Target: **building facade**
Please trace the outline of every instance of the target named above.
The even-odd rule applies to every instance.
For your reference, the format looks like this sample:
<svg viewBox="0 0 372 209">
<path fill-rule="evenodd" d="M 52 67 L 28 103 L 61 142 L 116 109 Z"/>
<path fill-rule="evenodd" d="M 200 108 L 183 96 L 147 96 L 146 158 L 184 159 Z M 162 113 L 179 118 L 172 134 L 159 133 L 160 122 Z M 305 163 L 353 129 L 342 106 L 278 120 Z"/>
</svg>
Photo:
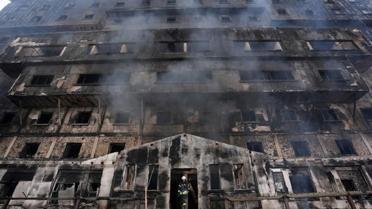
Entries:
<svg viewBox="0 0 372 209">
<path fill-rule="evenodd" d="M 13 0 L 0 13 L 0 208 L 70 208 L 181 209 L 177 192 L 182 176 L 186 175 L 193 192 L 189 195 L 187 209 L 372 209 L 372 98 L 369 90 L 372 85 L 372 2 L 368 0 L 81 0 Z"/>
</svg>

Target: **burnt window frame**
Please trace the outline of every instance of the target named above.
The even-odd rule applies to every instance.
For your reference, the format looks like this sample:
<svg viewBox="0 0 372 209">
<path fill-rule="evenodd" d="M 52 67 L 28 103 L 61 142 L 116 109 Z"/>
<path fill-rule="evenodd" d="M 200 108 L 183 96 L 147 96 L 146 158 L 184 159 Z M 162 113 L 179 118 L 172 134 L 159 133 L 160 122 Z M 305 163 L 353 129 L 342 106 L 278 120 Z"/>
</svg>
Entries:
<svg viewBox="0 0 372 209">
<path fill-rule="evenodd" d="M 13 122 L 15 119 L 17 115 L 17 112 L 13 111 L 6 111 L 1 114 L 0 122 L 0 126 L 8 126 L 13 123 Z M 9 117 L 10 116 L 11 116 L 10 119 L 8 119 Z M 5 120 L 6 118 L 7 120 Z"/>
<path fill-rule="evenodd" d="M 71 142 L 67 142 L 64 148 L 64 150 L 62 155 L 62 159 L 78 159 L 80 156 L 80 151 L 81 153 L 83 143 Z M 76 153 L 71 153 L 72 151 L 70 150 L 74 150 L 78 148 L 77 147 L 79 147 L 79 151 Z M 76 147 L 74 147 L 75 145 Z"/>
<path fill-rule="evenodd" d="M 75 83 L 75 85 L 80 86 L 96 86 L 100 85 L 104 77 L 104 74 L 100 73 L 81 73 L 83 74 L 79 74 L 77 79 Z"/>
<path fill-rule="evenodd" d="M 319 111 L 323 122 L 339 122 L 341 121 L 336 112 L 334 109 L 320 109 Z M 329 118 L 330 115 L 333 118 Z"/>
<path fill-rule="evenodd" d="M 300 118 L 297 111 L 292 109 L 285 109 L 280 111 L 281 121 L 288 122 L 296 122 L 300 121 Z M 288 117 L 289 116 L 291 117 Z M 293 116 L 295 117 L 292 117 Z"/>
<path fill-rule="evenodd" d="M 54 75 L 33 75 L 31 78 L 31 79 L 28 86 L 33 87 L 47 87 L 51 86 L 51 82 L 52 83 L 54 79 Z"/>
<path fill-rule="evenodd" d="M 281 16 L 289 15 L 288 11 L 286 10 L 288 9 L 282 8 L 277 8 L 276 11 L 277 14 Z"/>
<path fill-rule="evenodd" d="M 157 164 L 149 164 L 148 167 L 147 183 L 146 187 L 147 186 L 148 191 L 158 191 L 159 189 L 159 165 Z M 151 169 L 149 168 L 153 168 L 156 170 Z M 157 172 L 154 172 L 155 171 Z"/>
<path fill-rule="evenodd" d="M 85 125 L 85 126 L 90 124 L 93 114 L 93 111 L 89 110 L 85 111 L 77 111 L 74 115 L 72 119 L 72 125 L 81 125 L 79 126 Z M 82 116 L 78 116 L 81 114 L 90 114 L 88 119 L 86 123 L 78 122 L 79 117 L 84 117 Z"/>
<path fill-rule="evenodd" d="M 59 22 L 67 20 L 68 16 L 66 15 L 61 15 L 55 20 Z"/>
<path fill-rule="evenodd" d="M 109 42 L 105 43 L 98 43 L 89 45 L 88 50 L 89 48 L 89 55 L 97 56 L 102 55 L 119 55 L 132 54 L 134 53 L 134 49 L 135 43 L 133 42 Z M 100 50 L 100 47 L 104 47 L 102 48 Z"/>
<path fill-rule="evenodd" d="M 54 112 L 50 111 L 41 111 L 39 114 L 37 119 L 33 125 L 37 125 L 41 126 L 46 125 L 50 125 L 54 115 Z M 45 117 L 49 118 L 48 122 L 46 123 L 42 123 L 42 121 L 46 118 L 42 118 Z"/>
<path fill-rule="evenodd" d="M 233 170 L 232 175 L 233 173 L 234 183 L 234 190 L 243 190 L 247 189 L 246 180 L 247 178 L 245 170 L 245 165 L 242 163 L 234 163 L 232 166 Z"/>
<path fill-rule="evenodd" d="M 360 108 L 361 113 L 364 120 L 367 124 L 368 126 L 372 126 L 372 108 L 370 107 L 366 107 L 364 108 Z"/>
<path fill-rule="evenodd" d="M 83 20 L 93 20 L 95 16 L 94 14 L 88 13 L 90 14 L 85 14 L 83 18 Z"/>
<path fill-rule="evenodd" d="M 240 79 L 240 83 L 259 82 L 292 82 L 296 81 L 295 77 L 293 75 L 293 70 L 265 70 L 261 71 L 257 70 L 248 71 L 244 70 L 240 70 L 239 73 Z M 282 75 L 279 75 L 284 79 L 277 79 L 278 75 L 279 74 L 275 75 L 275 73 L 282 73 Z M 242 74 L 247 73 L 247 76 Z"/>
<path fill-rule="evenodd" d="M 136 182 L 137 170 L 137 165 L 135 164 L 126 164 L 125 166 L 124 164 L 124 169 L 120 183 L 120 190 L 127 191 L 133 191 L 135 187 Z M 127 183 L 129 180 L 131 184 L 127 185 Z M 129 175 L 130 174 L 132 175 Z"/>
<path fill-rule="evenodd" d="M 302 174 L 291 174 L 289 177 L 292 189 L 294 194 L 305 193 L 312 193 L 316 192 L 316 188 L 314 184 L 314 182 L 310 173 L 308 171 L 306 175 Z M 302 182 L 297 186 L 293 184 L 297 183 L 299 183 L 297 182 Z M 304 182 L 305 179 L 308 182 Z M 303 179 L 298 179 L 301 178 Z"/>
<path fill-rule="evenodd" d="M 40 142 L 29 142 L 25 143 L 20 153 L 19 154 L 19 158 L 27 159 L 30 158 L 34 158 L 36 154 L 37 154 L 41 144 Z M 31 149 L 35 148 L 36 147 L 36 149 L 34 150 L 35 151 L 31 153 L 27 152 Z"/>
<path fill-rule="evenodd" d="M 208 168 L 209 174 L 209 190 L 212 191 L 220 191 L 221 189 L 221 177 L 220 164 L 209 164 L 209 170 Z M 216 169 L 215 170 L 213 170 L 218 172 L 216 173 L 213 172 L 213 175 L 216 175 L 212 177 L 212 169 Z M 216 177 L 218 180 L 214 182 L 214 181 L 211 180 L 215 178 L 213 177 Z"/>
<path fill-rule="evenodd" d="M 353 192 L 358 191 L 357 187 L 353 179 L 343 179 L 341 178 L 340 180 L 342 184 L 344 189 L 345 189 L 345 191 L 349 192 Z M 347 184 L 351 183 L 351 185 L 349 185 Z M 353 187 L 351 188 L 349 188 L 349 186 Z"/>
<path fill-rule="evenodd" d="M 130 122 L 130 113 L 126 111 L 118 111 L 113 114 L 113 118 L 112 123 L 115 125 L 128 125 Z M 119 118 L 123 119 L 121 118 L 123 117 L 117 117 L 119 116 L 125 116 L 126 118 L 126 120 L 116 120 Z"/>
<path fill-rule="evenodd" d="M 43 17 L 39 15 L 35 15 L 37 16 L 33 16 L 30 20 L 29 22 L 32 23 L 39 23 L 42 19 Z"/>
<path fill-rule="evenodd" d="M 339 150 L 341 155 L 344 156 L 350 156 L 357 155 L 355 148 L 351 139 L 336 139 L 335 142 Z"/>
<path fill-rule="evenodd" d="M 250 109 L 240 110 L 241 116 L 241 121 L 245 123 L 257 123 L 259 122 L 256 114 L 255 110 Z M 246 119 L 248 118 L 249 120 Z M 253 120 L 250 119 L 255 119 Z"/>
<path fill-rule="evenodd" d="M 278 40 L 274 39 L 272 40 L 234 40 L 233 42 L 236 47 L 241 48 L 243 52 L 248 53 L 267 52 L 280 52 L 284 51 L 283 45 L 281 40 Z M 273 44 L 273 47 L 268 47 L 263 44 L 265 44 L 269 43 Z"/>
<path fill-rule="evenodd" d="M 337 69 L 320 69 L 319 68 L 318 73 L 320 77 L 323 82 L 345 82 L 346 80 L 342 72 L 343 72 L 343 70 Z"/>
<path fill-rule="evenodd" d="M 231 15 L 220 15 L 219 17 L 219 21 L 223 24 L 228 24 L 232 22 L 232 18 Z"/>
<path fill-rule="evenodd" d="M 327 52 L 334 51 L 332 52 L 343 51 L 359 51 L 360 49 L 356 43 L 352 40 L 306 40 L 306 44 L 309 51 L 318 52 Z M 337 43 L 342 43 L 340 42 L 349 43 L 353 46 L 353 49 L 334 49 L 334 45 Z M 327 44 L 331 46 L 325 48 L 321 46 L 319 46 L 323 44 Z"/>
<path fill-rule="evenodd" d="M 17 51 L 15 55 L 17 57 L 21 56 L 22 57 L 59 57 L 63 55 L 66 47 L 65 45 L 46 45 L 42 46 L 22 46 L 19 52 Z M 23 51 L 27 51 L 28 50 L 34 52 L 31 54 Z M 52 51 L 47 51 L 50 50 Z M 33 53 L 36 52 L 35 54 Z"/>
<path fill-rule="evenodd" d="M 311 149 L 309 143 L 307 141 L 297 140 L 291 140 L 290 143 L 295 156 L 296 157 L 311 157 L 312 155 Z"/>
<path fill-rule="evenodd" d="M 116 152 L 120 153 L 121 151 L 125 150 L 126 143 L 114 142 L 112 143 L 110 143 L 109 146 L 107 154 L 110 154 Z M 123 148 L 119 151 L 113 151 L 113 147 L 116 147 L 114 146 L 118 147 L 122 147 Z"/>
<path fill-rule="evenodd" d="M 247 144 L 247 149 L 251 151 L 263 153 L 265 153 L 264 146 L 263 147 L 263 142 L 261 141 L 248 141 Z"/>
<path fill-rule="evenodd" d="M 213 75 L 212 71 L 208 70 L 203 70 L 201 71 L 188 71 L 184 72 L 164 71 L 160 71 L 156 72 L 156 83 L 164 85 L 165 84 L 202 84 L 211 82 L 213 79 Z M 191 77 L 187 79 L 181 80 L 178 78 L 184 78 L 188 76 L 192 76 Z"/>
</svg>

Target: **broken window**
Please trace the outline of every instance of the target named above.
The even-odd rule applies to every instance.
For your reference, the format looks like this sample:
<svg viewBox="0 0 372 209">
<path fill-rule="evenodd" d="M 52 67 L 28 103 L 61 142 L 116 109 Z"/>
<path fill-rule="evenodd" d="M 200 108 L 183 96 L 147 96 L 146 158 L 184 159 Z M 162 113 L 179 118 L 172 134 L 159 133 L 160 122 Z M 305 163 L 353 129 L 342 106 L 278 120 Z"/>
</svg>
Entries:
<svg viewBox="0 0 372 209">
<path fill-rule="evenodd" d="M 109 149 L 108 153 L 112 153 L 116 152 L 120 153 L 123 149 L 124 151 L 125 145 L 125 143 L 110 143 Z"/>
<path fill-rule="evenodd" d="M 142 0 L 142 5 L 145 7 L 150 7 L 151 5 L 151 0 Z"/>
<path fill-rule="evenodd" d="M 133 44 L 127 43 L 104 43 L 102 44 L 97 44 L 92 46 L 90 50 L 90 54 L 93 55 L 103 55 L 120 54 L 124 54 L 131 53 L 132 51 Z"/>
<path fill-rule="evenodd" d="M 170 16 L 172 17 L 167 17 L 167 21 L 166 19 L 167 23 L 175 23 L 176 21 L 176 17 L 174 16 Z"/>
<path fill-rule="evenodd" d="M 244 51 L 282 51 L 281 43 L 278 41 L 237 41 L 236 43 L 238 48 L 243 48 Z"/>
<path fill-rule="evenodd" d="M 266 81 L 264 80 L 270 81 L 268 80 L 277 81 L 289 81 L 294 80 L 294 78 L 291 72 L 292 71 L 240 71 L 240 79 L 242 82 L 253 81 Z"/>
<path fill-rule="evenodd" d="M 234 188 L 237 189 L 245 189 L 246 187 L 245 183 L 245 179 L 246 179 L 244 175 L 243 164 L 234 164 L 233 166 L 234 182 L 235 183 Z"/>
<path fill-rule="evenodd" d="M 324 81 L 345 81 L 345 80 L 341 72 L 341 70 L 320 70 L 318 71 L 321 77 Z"/>
<path fill-rule="evenodd" d="M 323 51 L 342 50 L 358 50 L 358 48 L 354 43 L 353 41 L 343 41 L 325 40 L 317 40 L 315 41 L 308 41 L 307 44 L 310 50 L 317 51 Z"/>
<path fill-rule="evenodd" d="M 277 13 L 280 15 L 287 15 L 288 13 L 286 9 L 280 8 L 278 10 L 277 8 Z"/>
<path fill-rule="evenodd" d="M 98 85 L 102 79 L 102 74 L 80 74 L 78 80 L 77 79 L 77 84 L 82 85 Z"/>
<path fill-rule="evenodd" d="M 95 2 L 90 6 L 93 8 L 97 8 L 101 5 L 100 4 L 99 2 Z"/>
<path fill-rule="evenodd" d="M 73 122 L 74 124 L 81 125 L 79 124 L 85 125 L 89 124 L 90 119 L 92 114 L 92 111 L 79 111 L 75 116 Z"/>
<path fill-rule="evenodd" d="M 339 119 L 334 110 L 332 109 L 326 109 L 324 110 L 320 110 L 320 111 L 323 121 L 327 122 L 338 121 L 339 121 Z"/>
<path fill-rule="evenodd" d="M 125 2 L 116 2 L 115 7 L 124 7 L 125 6 Z"/>
<path fill-rule="evenodd" d="M 56 180 L 51 193 L 51 197 L 54 198 L 65 197 L 69 197 L 73 198 L 80 187 L 80 182 L 83 178 L 82 171 L 72 170 L 60 170 L 57 176 L 57 180 Z M 51 201 L 54 204 L 58 204 L 59 200 L 55 199 Z"/>
<path fill-rule="evenodd" d="M 262 142 L 256 141 L 252 141 L 254 142 L 248 142 L 247 144 L 247 148 L 252 151 L 264 153 L 263 145 Z"/>
<path fill-rule="evenodd" d="M 30 22 L 36 23 L 41 21 L 42 17 L 43 16 L 35 16 L 31 18 Z"/>
<path fill-rule="evenodd" d="M 168 71 L 163 71 L 161 72 L 157 72 L 157 81 L 161 83 L 195 83 L 204 82 L 208 81 L 212 79 L 212 73 L 209 71 L 186 71 L 182 72 Z"/>
<path fill-rule="evenodd" d="M 172 123 L 172 116 L 171 112 L 158 112 L 156 116 L 156 124 L 161 125 L 167 125 Z"/>
<path fill-rule="evenodd" d="M 205 40 L 201 40 L 197 41 L 187 41 L 167 42 L 161 42 L 159 46 L 161 51 L 167 53 L 183 53 L 194 52 L 192 53 L 201 52 L 207 52 L 210 50 L 209 47 L 209 41 Z"/>
<path fill-rule="evenodd" d="M 176 4 L 176 0 L 167 0 L 167 5 L 170 6 L 175 6 Z"/>
<path fill-rule="evenodd" d="M 125 112 L 117 112 L 116 114 L 115 112 L 114 119 L 114 123 L 117 124 L 125 124 L 129 123 L 129 113 Z"/>
<path fill-rule="evenodd" d="M 15 118 L 16 114 L 15 112 L 4 112 L 0 121 L 0 125 L 6 125 L 10 124 L 13 120 Z"/>
<path fill-rule="evenodd" d="M 62 15 L 56 20 L 59 21 L 63 21 L 67 19 L 67 15 Z"/>
<path fill-rule="evenodd" d="M 341 140 L 336 140 L 336 143 L 342 155 L 355 155 L 356 153 L 354 149 L 353 144 L 351 141 L 352 140 L 344 139 L 339 139 Z"/>
<path fill-rule="evenodd" d="M 341 181 L 346 191 L 358 191 L 356 188 L 356 187 L 352 179 L 341 179 Z"/>
<path fill-rule="evenodd" d="M 221 189 L 220 178 L 220 169 L 218 164 L 212 164 L 214 165 L 209 165 L 210 177 L 210 189 L 213 190 L 217 190 Z"/>
<path fill-rule="evenodd" d="M 370 124 L 372 121 L 372 108 L 362 108 L 361 111 L 365 120 Z"/>
<path fill-rule="evenodd" d="M 291 141 L 291 144 L 292 146 L 296 157 L 306 157 L 311 155 L 311 153 L 307 142 L 305 141 Z"/>
<path fill-rule="evenodd" d="M 298 116 L 296 111 L 292 110 L 282 110 L 281 115 L 283 121 L 298 121 Z"/>
<path fill-rule="evenodd" d="M 85 20 L 92 20 L 94 16 L 93 14 L 86 14 L 84 17 Z"/>
<path fill-rule="evenodd" d="M 0 181 L 0 197 L 12 197 L 15 189 L 19 182 L 24 181 L 32 181 L 35 173 L 35 170 L 26 168 L 21 169 L 21 168 L 17 169 L 8 169 L 7 171 L 2 177 Z M 0 199 L 0 204 L 3 203 Z"/>
<path fill-rule="evenodd" d="M 101 184 L 102 171 L 96 171 L 92 172 L 89 172 L 89 175 L 87 189 L 87 196 L 90 197 L 97 197 L 97 196 L 99 193 L 99 191 Z"/>
<path fill-rule="evenodd" d="M 36 153 L 37 153 L 40 143 L 26 143 L 23 148 L 19 155 L 20 158 L 33 158 Z"/>
<path fill-rule="evenodd" d="M 242 112 L 241 110 L 242 117 L 242 121 L 247 122 L 256 122 L 257 120 L 256 116 L 255 111 L 249 110 L 243 110 Z"/>
<path fill-rule="evenodd" d="M 290 175 L 290 179 L 292 187 L 294 193 L 311 193 L 315 192 L 311 178 L 309 175 L 301 174 Z"/>
<path fill-rule="evenodd" d="M 158 188 L 158 165 L 149 165 L 148 182 L 148 190 L 157 190 Z"/>
<path fill-rule="evenodd" d="M 54 77 L 53 75 L 34 75 L 32 78 L 30 85 L 33 86 L 50 86 L 51 82 L 53 81 Z"/>
<path fill-rule="evenodd" d="M 69 158 L 73 159 L 74 158 L 78 158 L 79 156 L 80 151 L 82 144 L 80 143 L 67 143 L 63 154 L 63 158 Z"/>
<path fill-rule="evenodd" d="M 64 48 L 64 46 L 42 46 L 36 47 L 26 46 L 28 47 L 23 47 L 22 49 L 18 54 L 17 52 L 17 56 L 34 57 L 46 57 L 61 56 L 62 51 Z"/>
<path fill-rule="evenodd" d="M 122 188 L 125 190 L 133 190 L 134 188 L 134 182 L 136 173 L 136 169 L 135 165 L 131 164 L 125 166 L 124 176 L 123 177 Z"/>
<path fill-rule="evenodd" d="M 52 119 L 53 113 L 54 112 L 41 112 L 36 122 L 37 125 L 47 125 L 49 124 L 51 119 Z"/>
<path fill-rule="evenodd" d="M 279 170 L 281 169 L 272 169 L 272 173 L 275 186 L 275 188 L 276 192 L 281 193 L 286 193 L 288 192 L 287 185 L 286 187 L 284 177 L 282 171 Z"/>
<path fill-rule="evenodd" d="M 231 17 L 227 15 L 224 15 L 220 16 L 220 21 L 223 23 L 230 23 L 231 21 Z"/>
</svg>

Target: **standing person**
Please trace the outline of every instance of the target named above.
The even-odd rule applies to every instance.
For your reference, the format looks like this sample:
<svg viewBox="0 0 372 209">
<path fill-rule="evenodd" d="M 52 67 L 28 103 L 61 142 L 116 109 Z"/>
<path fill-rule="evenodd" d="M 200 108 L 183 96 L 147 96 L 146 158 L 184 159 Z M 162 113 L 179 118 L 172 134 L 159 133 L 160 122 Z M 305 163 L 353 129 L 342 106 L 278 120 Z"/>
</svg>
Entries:
<svg viewBox="0 0 372 209">
<path fill-rule="evenodd" d="M 187 177 L 182 175 L 180 184 L 178 186 L 178 197 L 180 201 L 180 203 L 181 209 L 188 209 L 188 196 L 190 191 L 191 191 L 193 196 L 195 196 L 194 191 L 191 185 L 187 180 Z"/>
</svg>

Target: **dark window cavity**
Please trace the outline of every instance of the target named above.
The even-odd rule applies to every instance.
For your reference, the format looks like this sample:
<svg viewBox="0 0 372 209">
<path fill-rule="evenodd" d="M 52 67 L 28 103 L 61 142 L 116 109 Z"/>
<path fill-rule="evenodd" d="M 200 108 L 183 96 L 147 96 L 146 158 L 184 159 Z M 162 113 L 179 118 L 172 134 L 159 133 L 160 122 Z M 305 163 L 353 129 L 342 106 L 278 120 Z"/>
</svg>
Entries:
<svg viewBox="0 0 372 209">
<path fill-rule="evenodd" d="M 341 181 L 346 191 L 358 191 L 356 188 L 356 187 L 352 179 L 341 179 Z"/>
<path fill-rule="evenodd" d="M 254 141 L 256 142 L 248 142 L 247 144 L 247 148 L 252 151 L 264 153 L 263 145 L 262 142 Z"/>
<path fill-rule="evenodd" d="M 77 79 L 77 84 L 82 85 L 98 85 L 102 79 L 102 74 L 80 74 L 78 80 Z"/>
<path fill-rule="evenodd" d="M 50 85 L 53 80 L 54 76 L 52 75 L 34 75 L 32 78 L 31 82 L 31 86 L 50 86 Z"/>
<path fill-rule="evenodd" d="M 256 122 L 257 120 L 256 116 L 255 111 L 249 110 L 243 110 L 242 112 L 241 110 L 242 117 L 242 121 L 247 122 Z"/>
<path fill-rule="evenodd" d="M 341 70 L 320 70 L 318 71 L 321 77 L 324 81 L 345 81 L 345 80 L 341 72 Z"/>
<path fill-rule="evenodd" d="M 201 71 L 197 72 L 192 71 L 182 72 L 172 72 L 165 71 L 161 72 L 157 72 L 157 81 L 160 83 L 193 83 L 206 82 L 211 80 L 212 79 L 212 75 L 210 71 Z"/>
<path fill-rule="evenodd" d="M 124 7 L 125 6 L 125 2 L 116 2 L 115 7 Z"/>
<path fill-rule="evenodd" d="M 33 18 L 32 16 L 31 22 L 36 23 L 40 22 L 42 18 L 42 16 L 34 16 Z"/>
<path fill-rule="evenodd" d="M 286 9 L 280 8 L 281 9 L 277 9 L 277 13 L 280 15 L 287 15 L 288 13 Z"/>
<path fill-rule="evenodd" d="M 248 51 L 246 52 L 253 51 L 281 51 L 283 50 L 280 42 L 279 41 L 275 41 L 264 40 L 260 41 L 235 41 L 235 47 L 243 51 Z"/>
<path fill-rule="evenodd" d="M 67 15 L 62 15 L 56 20 L 59 21 L 63 21 L 67 19 Z"/>
<path fill-rule="evenodd" d="M 217 190 L 221 189 L 220 178 L 220 172 L 219 165 L 215 164 L 213 165 L 209 165 L 210 177 L 210 189 L 213 190 Z"/>
<path fill-rule="evenodd" d="M 10 124 L 13 120 L 15 118 L 16 114 L 15 112 L 4 112 L 2 116 L 0 121 L 0 125 L 6 125 Z"/>
<path fill-rule="evenodd" d="M 176 0 L 167 0 L 167 5 L 170 6 L 175 6 L 176 4 Z"/>
<path fill-rule="evenodd" d="M 148 182 L 148 190 L 158 190 L 158 165 L 149 165 Z"/>
<path fill-rule="evenodd" d="M 290 81 L 294 80 L 294 78 L 291 71 L 240 71 L 240 79 L 242 82 L 253 81 Z"/>
<path fill-rule="evenodd" d="M 156 116 L 156 123 L 159 125 L 167 125 L 172 123 L 172 116 L 171 112 L 158 112 Z"/>
<path fill-rule="evenodd" d="M 64 46 L 40 46 L 38 47 L 23 47 L 21 51 L 17 54 L 17 56 L 34 57 L 49 57 L 60 56 L 62 51 L 64 48 Z"/>
<path fill-rule="evenodd" d="M 84 16 L 84 19 L 87 20 L 92 20 L 94 16 L 93 14 L 88 14 Z"/>
<path fill-rule="evenodd" d="M 358 50 L 358 48 L 354 43 L 353 41 L 343 41 L 325 40 L 318 40 L 316 41 L 311 41 L 307 42 L 309 49 L 315 51 L 331 51 L 336 50 L 334 51 L 345 50 Z"/>
<path fill-rule="evenodd" d="M 88 124 L 90 120 L 92 113 L 92 111 L 81 111 L 77 113 L 74 120 L 74 124 Z"/>
<path fill-rule="evenodd" d="M 49 124 L 51 119 L 52 119 L 53 113 L 54 112 L 41 112 L 36 122 L 37 125 L 45 125 Z"/>
<path fill-rule="evenodd" d="M 346 139 L 339 139 L 341 140 L 336 140 L 336 143 L 339 149 L 341 154 L 344 155 L 355 155 L 356 153 L 354 149 L 353 143 L 350 140 Z"/>
<path fill-rule="evenodd" d="M 67 143 L 63 154 L 63 158 L 78 158 L 79 156 L 80 151 L 82 144 L 80 143 Z"/>
<path fill-rule="evenodd" d="M 115 112 L 114 119 L 114 123 L 117 124 L 125 124 L 129 123 L 129 113 L 123 112 L 117 112 L 116 114 Z"/>
<path fill-rule="evenodd" d="M 290 176 L 290 179 L 292 187 L 294 193 L 311 193 L 315 192 L 312 181 L 309 175 L 297 174 L 295 175 Z"/>
<path fill-rule="evenodd" d="M 224 15 L 220 16 L 220 21 L 223 23 L 230 23 L 231 21 L 231 17 L 227 15 Z"/>
<path fill-rule="evenodd" d="M 135 165 L 131 164 L 130 165 L 126 165 L 125 168 L 124 175 L 123 179 L 122 186 L 124 190 L 133 190 L 134 188 L 134 184 L 136 168 Z"/>
<path fill-rule="evenodd" d="M 133 43 L 103 43 L 101 44 L 97 44 L 92 46 L 90 52 L 90 54 L 95 55 L 103 55 L 122 54 L 131 53 L 133 49 Z"/>
<path fill-rule="evenodd" d="M 308 143 L 305 141 L 291 141 L 291 144 L 292 146 L 296 157 L 306 157 L 311 155 L 311 154 Z"/>
<path fill-rule="evenodd" d="M 40 143 L 26 143 L 23 148 L 21 152 L 20 153 L 20 158 L 33 158 L 36 153 L 37 153 Z"/>
<path fill-rule="evenodd" d="M 329 121 L 330 122 L 335 121 L 339 121 L 339 119 L 334 110 L 332 109 L 327 109 L 325 110 L 320 110 L 320 111 L 323 121 L 327 121 L 325 122 Z"/>
<path fill-rule="evenodd" d="M 120 153 L 123 149 L 124 151 L 125 145 L 125 143 L 111 143 L 109 147 L 109 152 L 107 153 L 112 153 L 116 152 Z"/>
<path fill-rule="evenodd" d="M 176 21 L 176 17 L 174 16 L 170 16 L 172 17 L 167 17 L 167 22 L 170 23 L 175 23 Z"/>
<path fill-rule="evenodd" d="M 234 164 L 233 166 L 234 182 L 235 183 L 234 188 L 237 189 L 244 189 L 245 187 L 245 179 L 243 168 L 243 164 Z"/>
<path fill-rule="evenodd" d="M 282 120 L 285 121 L 298 121 L 298 116 L 296 111 L 292 110 L 284 110 L 281 112 Z"/>
<path fill-rule="evenodd" d="M 368 122 L 369 125 L 372 121 L 372 108 L 362 108 L 361 111 L 364 118 L 366 122 Z"/>
</svg>

